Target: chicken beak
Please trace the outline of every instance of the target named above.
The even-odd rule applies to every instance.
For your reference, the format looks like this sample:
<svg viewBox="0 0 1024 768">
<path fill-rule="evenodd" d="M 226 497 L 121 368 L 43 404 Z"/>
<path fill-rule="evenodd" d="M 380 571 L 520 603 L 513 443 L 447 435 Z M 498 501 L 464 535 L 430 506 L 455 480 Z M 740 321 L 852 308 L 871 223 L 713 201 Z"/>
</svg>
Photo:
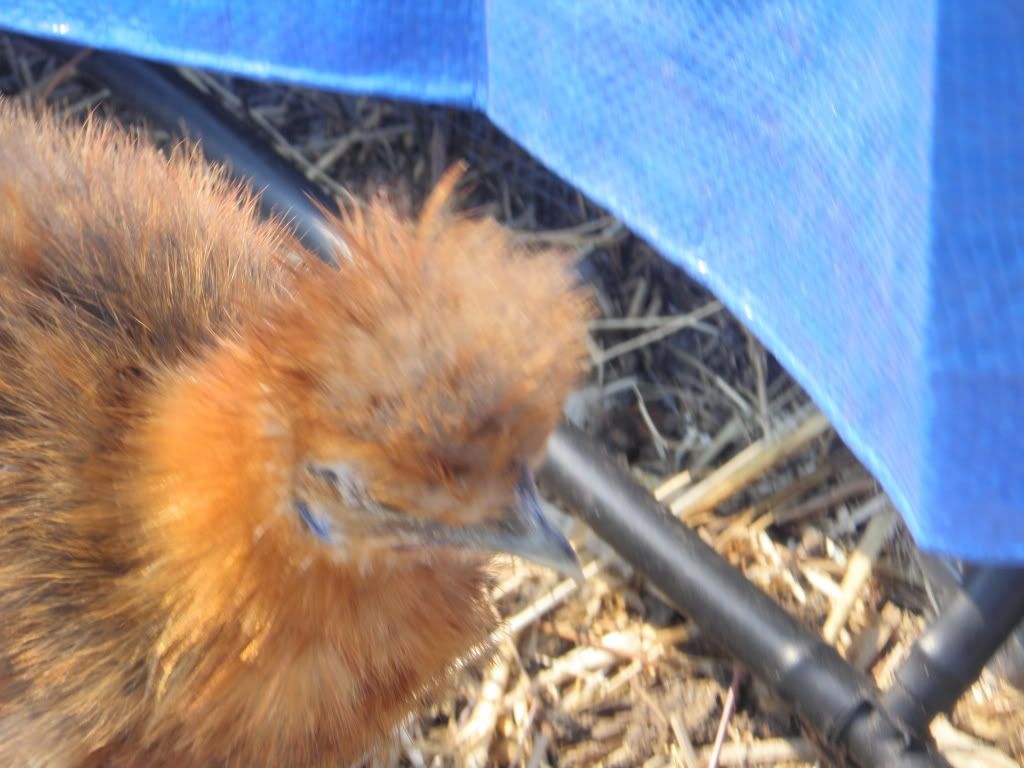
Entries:
<svg viewBox="0 0 1024 768">
<path fill-rule="evenodd" d="M 543 511 L 541 501 L 531 472 L 524 467 L 517 483 L 514 502 L 507 510 L 505 515 L 492 526 L 488 526 L 488 532 L 479 540 L 482 545 L 495 551 L 523 558 L 552 569 L 579 582 L 583 581 L 583 574 L 577 555 L 564 535 L 552 524 Z"/>
</svg>

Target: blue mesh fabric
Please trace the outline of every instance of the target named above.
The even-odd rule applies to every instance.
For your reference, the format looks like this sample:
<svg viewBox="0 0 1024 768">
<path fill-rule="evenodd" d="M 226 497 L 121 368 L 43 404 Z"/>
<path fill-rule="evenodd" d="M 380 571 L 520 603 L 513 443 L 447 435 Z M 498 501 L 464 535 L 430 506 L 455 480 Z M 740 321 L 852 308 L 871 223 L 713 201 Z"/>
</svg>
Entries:
<svg viewBox="0 0 1024 768">
<path fill-rule="evenodd" d="M 0 26 L 174 62 L 321 87 L 477 107 L 548 166 L 608 208 L 709 287 L 756 332 L 808 390 L 889 492 L 924 548 L 969 559 L 1024 562 L 1024 405 L 1024 272 L 1024 10 L 1005 0 L 834 3 L 829 0 L 641 0 L 637 2 L 549 0 L 413 0 L 286 3 L 282 0 L 107 0 L 24 0 L 0 5 Z"/>
</svg>

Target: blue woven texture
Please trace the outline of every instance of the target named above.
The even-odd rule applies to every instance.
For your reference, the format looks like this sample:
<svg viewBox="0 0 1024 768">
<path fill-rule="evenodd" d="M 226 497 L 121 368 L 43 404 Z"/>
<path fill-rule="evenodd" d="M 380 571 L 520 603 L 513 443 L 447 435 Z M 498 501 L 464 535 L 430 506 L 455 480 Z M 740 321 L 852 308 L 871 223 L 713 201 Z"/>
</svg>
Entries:
<svg viewBox="0 0 1024 768">
<path fill-rule="evenodd" d="M 0 26 L 179 63 L 321 87 L 477 107 L 548 166 L 604 205 L 710 288 L 755 331 L 807 389 L 892 496 L 923 548 L 982 561 L 1024 562 L 1024 173 L 1024 9 L 1003 0 L 834 3 L 829 0 L 637 0 L 395 0 L 289 3 L 282 0 L 63 0 L 11 0 L 0 5 Z"/>
</svg>

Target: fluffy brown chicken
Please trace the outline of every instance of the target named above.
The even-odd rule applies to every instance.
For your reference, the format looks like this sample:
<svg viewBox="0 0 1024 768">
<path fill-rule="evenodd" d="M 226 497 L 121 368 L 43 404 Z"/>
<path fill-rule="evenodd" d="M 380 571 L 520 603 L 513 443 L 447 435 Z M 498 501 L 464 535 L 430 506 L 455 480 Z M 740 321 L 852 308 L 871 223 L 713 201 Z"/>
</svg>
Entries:
<svg viewBox="0 0 1024 768">
<path fill-rule="evenodd" d="M 497 223 L 450 214 L 446 203 L 456 178 L 447 175 L 416 222 L 404 221 L 382 201 L 336 219 L 340 267 L 325 266 L 303 251 L 282 223 L 259 220 L 253 195 L 181 148 L 169 159 L 143 141 L 96 122 L 78 129 L 0 105 L 0 766 L 292 766 L 345 764 L 373 748 L 457 665 L 482 648 L 498 621 L 485 591 L 492 552 L 508 552 L 569 569 L 574 562 L 570 547 L 541 517 L 530 475 L 582 366 L 587 301 L 574 286 L 567 260 L 550 253 L 524 254 Z"/>
</svg>

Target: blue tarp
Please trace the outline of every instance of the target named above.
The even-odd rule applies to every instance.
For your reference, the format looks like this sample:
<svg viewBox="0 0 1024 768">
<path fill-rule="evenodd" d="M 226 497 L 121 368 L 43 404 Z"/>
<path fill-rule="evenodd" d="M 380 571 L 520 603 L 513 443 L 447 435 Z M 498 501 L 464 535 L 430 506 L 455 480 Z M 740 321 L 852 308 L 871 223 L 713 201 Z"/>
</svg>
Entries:
<svg viewBox="0 0 1024 768">
<path fill-rule="evenodd" d="M 188 65 L 315 86 L 478 108 L 548 166 L 603 205 L 708 286 L 757 334 L 806 388 L 890 494 L 923 548 L 971 559 L 1024 562 L 1024 174 L 1024 6 L 1008 0 L 833 1 L 829 0 L 332 0 L 107 0 L 8 0 L 0 5 L 0 27 Z"/>
</svg>

